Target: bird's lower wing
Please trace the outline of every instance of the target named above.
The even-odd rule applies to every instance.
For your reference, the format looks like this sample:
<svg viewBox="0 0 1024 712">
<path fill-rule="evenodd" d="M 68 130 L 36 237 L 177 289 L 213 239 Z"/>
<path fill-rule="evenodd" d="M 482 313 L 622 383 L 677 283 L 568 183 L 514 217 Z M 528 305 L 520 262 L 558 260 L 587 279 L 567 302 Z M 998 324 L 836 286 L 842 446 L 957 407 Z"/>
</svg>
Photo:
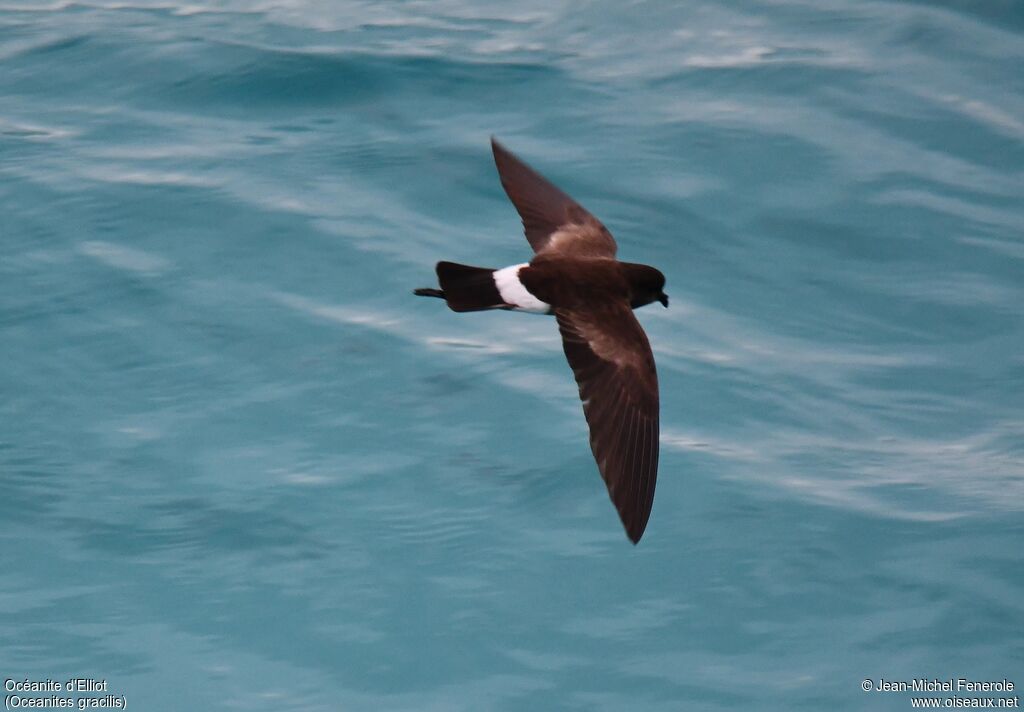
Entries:
<svg viewBox="0 0 1024 712">
<path fill-rule="evenodd" d="M 590 432 L 590 444 L 600 471 L 629 538 L 635 543 L 641 538 L 649 519 L 655 490 L 659 453 L 659 400 L 657 374 L 649 342 L 628 304 L 617 303 L 586 310 L 555 310 L 567 359 L 574 372 Z"/>
</svg>

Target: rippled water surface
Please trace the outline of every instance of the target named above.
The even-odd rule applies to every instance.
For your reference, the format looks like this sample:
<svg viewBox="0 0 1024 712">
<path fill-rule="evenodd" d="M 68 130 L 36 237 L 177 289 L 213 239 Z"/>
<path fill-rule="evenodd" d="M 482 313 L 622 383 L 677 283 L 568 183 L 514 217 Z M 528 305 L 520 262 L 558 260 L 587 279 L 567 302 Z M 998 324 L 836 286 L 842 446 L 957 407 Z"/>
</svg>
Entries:
<svg viewBox="0 0 1024 712">
<path fill-rule="evenodd" d="M 861 691 L 863 679 L 1024 679 L 1024 7 L 1014 0 L 924 2 L 760 0 L 680 3 L 336 2 L 299 0 L 0 2 L 0 678 L 101 677 L 136 710 L 908 710 L 910 694 Z M 639 311 L 657 357 L 662 389 L 662 465 L 652 520 L 638 548 L 627 542 L 589 452 L 585 424 L 553 321 L 512 313 L 455 314 L 410 290 L 431 284 L 436 259 L 502 267 L 529 258 L 529 248 L 497 180 L 487 142 L 493 133 L 594 211 L 616 235 L 623 259 L 654 264 L 666 273 L 673 307 Z"/>
</svg>

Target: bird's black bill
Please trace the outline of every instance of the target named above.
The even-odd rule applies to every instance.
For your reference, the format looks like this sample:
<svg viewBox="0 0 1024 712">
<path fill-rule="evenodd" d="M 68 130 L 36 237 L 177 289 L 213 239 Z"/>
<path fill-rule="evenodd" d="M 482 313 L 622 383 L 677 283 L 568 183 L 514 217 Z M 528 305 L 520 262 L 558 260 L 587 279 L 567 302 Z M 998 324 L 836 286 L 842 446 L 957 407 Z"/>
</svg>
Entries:
<svg viewBox="0 0 1024 712">
<path fill-rule="evenodd" d="M 667 294 L 661 293 L 658 297 L 658 301 L 663 304 L 664 308 L 668 308 L 669 304 L 669 298 Z"/>
</svg>

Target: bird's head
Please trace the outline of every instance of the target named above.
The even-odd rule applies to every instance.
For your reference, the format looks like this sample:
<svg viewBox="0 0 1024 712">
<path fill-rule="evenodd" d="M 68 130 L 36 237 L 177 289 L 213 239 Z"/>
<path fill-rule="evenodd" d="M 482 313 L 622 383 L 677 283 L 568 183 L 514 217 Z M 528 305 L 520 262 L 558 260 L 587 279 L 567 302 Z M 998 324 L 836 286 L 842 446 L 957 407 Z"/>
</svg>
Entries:
<svg viewBox="0 0 1024 712">
<path fill-rule="evenodd" d="M 630 289 L 631 297 L 631 305 L 634 309 L 657 301 L 667 308 L 669 301 L 668 295 L 664 293 L 665 277 L 659 270 L 646 265 L 630 263 L 622 263 Z"/>
</svg>

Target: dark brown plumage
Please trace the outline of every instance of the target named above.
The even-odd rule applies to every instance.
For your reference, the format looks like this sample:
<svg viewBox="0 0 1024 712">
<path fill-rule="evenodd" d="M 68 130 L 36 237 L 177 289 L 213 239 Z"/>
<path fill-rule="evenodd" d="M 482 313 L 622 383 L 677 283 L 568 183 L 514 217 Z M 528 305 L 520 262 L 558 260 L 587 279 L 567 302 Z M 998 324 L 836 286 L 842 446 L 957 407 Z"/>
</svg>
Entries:
<svg viewBox="0 0 1024 712">
<path fill-rule="evenodd" d="M 659 450 L 659 398 L 657 372 L 648 339 L 631 310 L 658 300 L 667 307 L 663 274 L 649 266 L 616 261 L 616 244 L 608 229 L 580 205 L 492 138 L 492 147 L 502 186 L 521 217 L 526 236 L 536 254 L 529 264 L 494 270 L 441 262 L 437 270 L 441 289 L 416 289 L 416 294 L 444 298 L 453 310 L 512 309 L 555 314 L 562 338 L 565 355 L 575 375 L 589 428 L 591 449 L 630 540 L 639 542 L 649 519 L 656 485 Z"/>
</svg>

